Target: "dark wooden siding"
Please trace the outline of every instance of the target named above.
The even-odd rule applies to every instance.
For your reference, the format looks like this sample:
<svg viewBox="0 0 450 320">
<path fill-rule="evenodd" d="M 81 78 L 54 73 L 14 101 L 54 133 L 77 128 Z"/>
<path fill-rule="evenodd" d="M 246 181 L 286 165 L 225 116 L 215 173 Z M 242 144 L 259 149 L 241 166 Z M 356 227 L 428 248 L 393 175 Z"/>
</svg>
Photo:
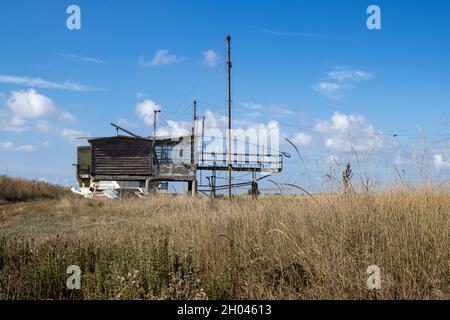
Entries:
<svg viewBox="0 0 450 320">
<path fill-rule="evenodd" d="M 132 176 L 151 176 L 152 168 L 152 142 L 146 139 L 116 136 L 118 137 L 104 138 L 90 140 L 92 151 L 92 176 L 100 175 L 121 176 L 121 175 Z"/>
</svg>

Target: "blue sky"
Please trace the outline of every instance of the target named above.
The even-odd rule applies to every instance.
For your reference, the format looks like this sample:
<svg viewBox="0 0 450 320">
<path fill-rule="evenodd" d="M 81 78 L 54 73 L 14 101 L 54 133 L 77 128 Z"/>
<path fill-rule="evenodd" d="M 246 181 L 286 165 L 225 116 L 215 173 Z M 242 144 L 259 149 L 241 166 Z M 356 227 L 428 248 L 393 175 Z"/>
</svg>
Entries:
<svg viewBox="0 0 450 320">
<path fill-rule="evenodd" d="M 367 171 L 387 183 L 389 179 L 380 175 L 395 165 L 413 175 L 418 173 L 413 151 L 424 156 L 424 164 L 432 176 L 444 179 L 450 168 L 447 146 L 450 139 L 450 1 L 132 1 L 1 1 L 0 10 L 0 173 L 67 184 L 74 184 L 75 143 L 71 137 L 87 135 L 96 136 L 114 134 L 109 122 L 118 122 L 140 134 L 151 135 L 151 124 L 135 109 L 141 104 L 149 108 L 157 104 L 161 109 L 160 130 L 182 130 L 190 119 L 190 104 L 196 98 L 202 115 L 210 111 L 210 123 L 226 114 L 225 36 L 230 32 L 232 39 L 233 81 L 233 108 L 237 126 L 244 128 L 276 121 L 283 135 L 296 142 L 302 153 L 306 167 L 316 187 L 328 171 L 330 158 L 338 168 L 349 161 L 357 167 L 352 149 L 356 149 Z M 281 148 L 294 154 L 277 180 L 307 185 L 304 168 L 299 168 L 297 159 L 290 145 L 282 144 Z M 376 3 L 381 9 L 382 30 L 370 30 L 366 27 L 367 7 Z M 81 30 L 68 30 L 66 7 L 76 3 L 81 9 Z M 421 134 L 417 126 L 421 128 L 427 144 L 420 144 Z"/>
</svg>

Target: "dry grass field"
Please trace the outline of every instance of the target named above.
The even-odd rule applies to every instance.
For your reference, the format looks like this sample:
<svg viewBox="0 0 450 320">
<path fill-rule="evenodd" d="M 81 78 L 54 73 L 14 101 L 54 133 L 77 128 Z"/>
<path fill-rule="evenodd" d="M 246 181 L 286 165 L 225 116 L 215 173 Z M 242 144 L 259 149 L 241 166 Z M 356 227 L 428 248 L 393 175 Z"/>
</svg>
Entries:
<svg viewBox="0 0 450 320">
<path fill-rule="evenodd" d="M 3 204 L 13 202 L 20 202 L 37 200 L 48 199 L 54 199 L 59 198 L 68 193 L 68 191 L 58 186 L 39 181 L 33 181 L 16 178 L 12 178 L 4 176 L 0 176 L 0 205 Z"/>
<path fill-rule="evenodd" d="M 344 193 L 332 195 L 260 197 L 257 202 L 248 197 L 237 197 L 232 200 L 201 197 L 194 199 L 184 196 L 159 196 L 147 199 L 87 200 L 68 196 L 58 200 L 0 206 L 0 299 L 450 299 L 450 193 L 441 189 L 399 190 L 385 192 L 359 193 Z M 80 266 L 82 273 L 82 289 L 77 291 L 66 290 L 67 267 L 74 264 Z M 375 293 L 366 289 L 367 267 L 375 264 L 381 268 L 382 289 Z"/>
</svg>

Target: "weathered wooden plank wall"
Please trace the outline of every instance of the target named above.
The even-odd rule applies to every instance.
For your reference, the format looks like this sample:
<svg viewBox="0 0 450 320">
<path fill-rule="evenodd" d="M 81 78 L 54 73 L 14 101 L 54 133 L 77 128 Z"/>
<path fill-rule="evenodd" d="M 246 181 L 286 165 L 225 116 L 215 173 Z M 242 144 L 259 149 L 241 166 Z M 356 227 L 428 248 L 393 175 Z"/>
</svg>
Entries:
<svg viewBox="0 0 450 320">
<path fill-rule="evenodd" d="M 91 173 L 93 176 L 100 175 L 116 175 L 139 176 L 151 176 L 152 172 L 152 142 L 146 139 L 116 136 L 118 137 L 105 138 L 90 140 L 92 148 L 92 166 Z"/>
</svg>

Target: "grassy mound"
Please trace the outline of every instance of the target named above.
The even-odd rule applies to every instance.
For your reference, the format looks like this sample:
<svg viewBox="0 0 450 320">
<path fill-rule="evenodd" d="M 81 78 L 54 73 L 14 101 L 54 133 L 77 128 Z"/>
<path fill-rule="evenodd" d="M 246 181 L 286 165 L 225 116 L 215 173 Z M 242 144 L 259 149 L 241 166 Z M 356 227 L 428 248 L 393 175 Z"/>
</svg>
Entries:
<svg viewBox="0 0 450 320">
<path fill-rule="evenodd" d="M 27 180 L 19 178 L 13 178 L 4 176 L 0 176 L 0 204 L 12 202 L 21 202 L 37 200 L 54 199 L 60 199 L 64 195 L 68 193 L 67 190 L 60 186 L 44 182 L 33 180 Z"/>
</svg>

